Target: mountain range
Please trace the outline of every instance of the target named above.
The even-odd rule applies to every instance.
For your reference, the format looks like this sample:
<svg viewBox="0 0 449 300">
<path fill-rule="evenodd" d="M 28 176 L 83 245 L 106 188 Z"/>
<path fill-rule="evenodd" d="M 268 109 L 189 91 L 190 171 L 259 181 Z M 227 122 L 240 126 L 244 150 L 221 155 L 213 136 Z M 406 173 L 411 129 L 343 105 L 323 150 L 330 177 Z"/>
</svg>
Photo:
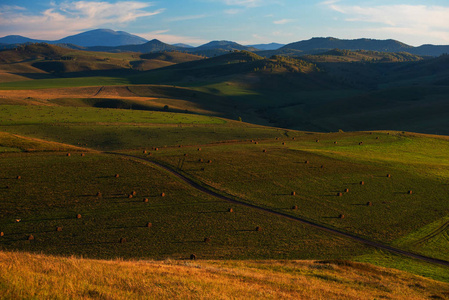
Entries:
<svg viewBox="0 0 449 300">
<path fill-rule="evenodd" d="M 262 56 L 268 57 L 274 55 L 282 55 L 299 56 L 309 54 L 314 54 L 328 51 L 333 49 L 356 50 L 362 50 L 386 52 L 406 52 L 417 55 L 428 56 L 438 56 L 445 53 L 449 53 L 449 45 L 423 45 L 418 47 L 414 47 L 392 39 L 385 40 L 367 39 L 366 38 L 349 40 L 341 39 L 330 37 L 325 38 L 321 37 L 296 42 L 285 45 L 276 43 L 251 45 L 245 46 L 232 41 L 212 41 L 203 45 L 196 47 L 184 44 L 178 44 L 170 45 L 155 39 L 149 41 L 138 36 L 121 31 L 115 31 L 107 29 L 97 29 L 66 37 L 55 41 L 38 40 L 17 35 L 11 35 L 0 38 L 0 48 L 11 48 L 17 45 L 27 43 L 38 43 L 43 42 L 51 44 L 55 44 L 69 48 L 76 49 L 83 49 L 91 51 L 116 52 L 137 52 L 144 53 L 166 51 L 182 51 L 210 57 L 224 54 L 230 51 L 243 50 L 254 52 Z"/>
</svg>

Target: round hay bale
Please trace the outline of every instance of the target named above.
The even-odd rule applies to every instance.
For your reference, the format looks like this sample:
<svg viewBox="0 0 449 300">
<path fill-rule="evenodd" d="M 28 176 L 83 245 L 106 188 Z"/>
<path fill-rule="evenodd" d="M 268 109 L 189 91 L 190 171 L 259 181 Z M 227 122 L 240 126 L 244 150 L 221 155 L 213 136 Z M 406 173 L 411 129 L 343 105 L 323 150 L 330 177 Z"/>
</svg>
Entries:
<svg viewBox="0 0 449 300">
<path fill-rule="evenodd" d="M 210 241 L 210 239 L 211 238 L 208 237 L 204 238 L 204 242 L 207 243 L 211 242 Z"/>
<path fill-rule="evenodd" d="M 126 243 L 127 242 L 126 238 L 122 238 L 124 237 L 120 238 L 120 243 Z"/>
<path fill-rule="evenodd" d="M 134 195 L 130 194 L 128 196 L 129 199 L 133 198 L 133 196 Z"/>
<path fill-rule="evenodd" d="M 296 140 L 295 136 L 294 138 L 293 136 L 292 140 Z"/>
<path fill-rule="evenodd" d="M 257 140 L 255 143 L 254 141 L 254 144 L 258 144 Z"/>
<path fill-rule="evenodd" d="M 360 185 L 364 185 L 365 184 L 364 181 L 360 181 Z"/>
<path fill-rule="evenodd" d="M 346 193 L 350 192 L 349 191 L 349 189 L 347 188 L 343 191 Z"/>
<path fill-rule="evenodd" d="M 293 190 L 291 193 L 292 196 L 295 196 L 296 194 L 295 190 L 294 192 Z"/>
<path fill-rule="evenodd" d="M 325 168 L 324 167 L 324 165 L 321 165 L 321 169 Z"/>
<path fill-rule="evenodd" d="M 156 151 L 160 150 L 156 147 L 156 148 L 153 149 Z"/>
<path fill-rule="evenodd" d="M 292 205 L 292 210 L 297 210 L 298 208 L 297 204 L 296 206 L 295 204 L 293 207 Z"/>
<path fill-rule="evenodd" d="M 0 232 L 0 237 L 3 237 L 4 236 L 4 232 Z"/>
<path fill-rule="evenodd" d="M 102 193 L 101 192 L 97 192 L 96 195 L 97 198 L 101 198 L 102 197 Z"/>
<path fill-rule="evenodd" d="M 345 217 L 345 215 L 344 214 L 340 214 L 339 217 L 340 219 L 344 219 Z"/>
<path fill-rule="evenodd" d="M 370 202 L 370 201 L 365 204 L 368 206 L 372 206 L 373 205 L 372 202 Z"/>
<path fill-rule="evenodd" d="M 283 141 L 282 145 L 286 145 L 285 141 L 284 143 Z"/>
<path fill-rule="evenodd" d="M 335 141 L 334 140 L 334 144 L 337 144 L 339 142 Z"/>
<path fill-rule="evenodd" d="M 21 179 L 21 176 L 16 176 L 16 179 Z"/>
<path fill-rule="evenodd" d="M 161 197 L 165 197 L 165 193 L 162 192 L 160 195 Z"/>
<path fill-rule="evenodd" d="M 229 212 L 231 213 L 234 212 L 233 208 L 229 208 L 228 211 Z"/>
<path fill-rule="evenodd" d="M 149 199 L 148 198 L 144 198 L 143 201 L 144 203 L 148 203 L 149 201 Z"/>
<path fill-rule="evenodd" d="M 264 148 L 262 152 L 265 153 L 268 151 L 265 149 Z"/>
<path fill-rule="evenodd" d="M 275 140 L 279 140 L 278 136 L 277 138 L 276 136 Z"/>
<path fill-rule="evenodd" d="M 391 174 L 387 174 L 386 176 L 387 178 L 391 178 Z"/>
<path fill-rule="evenodd" d="M 359 145 L 363 145 L 363 142 L 359 142 Z"/>
<path fill-rule="evenodd" d="M 86 155 L 83 153 L 80 155 L 83 157 Z"/>
<path fill-rule="evenodd" d="M 195 254 L 191 254 L 190 256 L 190 260 L 196 260 L 196 255 Z"/>
<path fill-rule="evenodd" d="M 376 140 L 380 139 L 378 138 L 380 137 L 376 137 Z"/>
<path fill-rule="evenodd" d="M 81 214 L 77 214 L 76 217 L 77 219 L 81 219 L 82 217 L 82 215 Z"/>
<path fill-rule="evenodd" d="M 184 157 L 187 157 L 188 156 L 186 152 L 184 155 Z"/>
<path fill-rule="evenodd" d="M 198 148 L 197 151 L 201 151 L 201 148 Z"/>
<path fill-rule="evenodd" d="M 203 162 L 203 159 L 200 158 L 198 161 L 199 162 Z"/>
<path fill-rule="evenodd" d="M 182 145 L 179 145 L 178 148 L 182 148 Z"/>
<path fill-rule="evenodd" d="M 212 163 L 212 160 L 208 160 L 207 162 L 208 164 Z"/>
<path fill-rule="evenodd" d="M 259 226 L 258 225 L 255 229 L 255 231 L 260 231 L 263 229 Z"/>
<path fill-rule="evenodd" d="M 36 238 L 34 236 L 30 234 L 27 238 L 28 241 L 34 240 Z"/>
<path fill-rule="evenodd" d="M 152 155 L 151 151 L 149 154 L 148 152 L 148 156 L 152 156 Z"/>
<path fill-rule="evenodd" d="M 114 176 L 115 178 L 119 178 L 119 174 L 115 174 Z"/>
<path fill-rule="evenodd" d="M 410 190 L 406 193 L 410 195 L 414 193 L 412 192 L 414 191 Z"/>
<path fill-rule="evenodd" d="M 309 161 L 307 160 L 303 163 L 308 164 L 309 164 Z"/>
<path fill-rule="evenodd" d="M 68 156 L 68 157 L 72 155 L 69 153 L 67 153 L 66 156 Z"/>
<path fill-rule="evenodd" d="M 132 191 L 131 194 L 134 196 L 136 196 L 136 191 Z"/>
<path fill-rule="evenodd" d="M 61 227 L 56 227 L 56 231 L 59 232 L 60 232 L 64 229 Z"/>
<path fill-rule="evenodd" d="M 316 141 L 317 143 L 321 141 L 319 140 L 318 138 Z"/>
<path fill-rule="evenodd" d="M 143 150 L 143 154 L 147 154 L 147 150 Z"/>
<path fill-rule="evenodd" d="M 152 223 L 151 222 L 147 222 L 147 223 L 146 227 L 151 228 L 152 227 Z"/>
<path fill-rule="evenodd" d="M 338 192 L 337 195 L 339 197 L 343 196 L 343 193 L 342 192 Z"/>
</svg>

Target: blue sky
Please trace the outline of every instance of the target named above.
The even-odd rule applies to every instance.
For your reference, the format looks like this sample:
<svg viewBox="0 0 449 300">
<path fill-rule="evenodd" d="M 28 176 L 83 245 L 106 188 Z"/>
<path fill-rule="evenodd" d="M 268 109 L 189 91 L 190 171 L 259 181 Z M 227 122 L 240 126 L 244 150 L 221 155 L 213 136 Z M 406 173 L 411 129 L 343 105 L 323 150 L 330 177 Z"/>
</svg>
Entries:
<svg viewBox="0 0 449 300">
<path fill-rule="evenodd" d="M 185 43 L 197 45 L 213 40 L 230 40 L 245 44 L 253 44 L 274 42 L 287 43 L 318 37 L 334 37 L 347 39 L 358 38 L 395 39 L 416 46 L 427 43 L 436 44 L 449 44 L 449 0 L 408 1 L 396 0 L 359 1 L 347 0 L 325 0 L 321 1 L 299 0 L 180 0 L 153 1 L 85 0 L 0 0 L 0 36 L 15 34 L 33 38 L 54 40 L 70 35 L 93 29 L 102 28 L 125 31 L 150 39 L 156 38 L 168 43 Z"/>
</svg>

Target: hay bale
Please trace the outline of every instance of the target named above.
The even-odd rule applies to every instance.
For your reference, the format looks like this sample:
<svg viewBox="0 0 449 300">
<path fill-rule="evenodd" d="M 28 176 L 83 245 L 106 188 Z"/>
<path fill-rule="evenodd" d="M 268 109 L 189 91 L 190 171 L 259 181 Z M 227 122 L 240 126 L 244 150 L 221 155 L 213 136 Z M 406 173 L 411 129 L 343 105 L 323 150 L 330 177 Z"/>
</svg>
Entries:
<svg viewBox="0 0 449 300">
<path fill-rule="evenodd" d="M 61 232 L 63 228 L 61 227 L 56 227 L 56 230 L 57 232 Z"/>
<path fill-rule="evenodd" d="M 161 197 L 165 197 L 165 193 L 162 192 L 160 195 Z"/>
<path fill-rule="evenodd" d="M 324 167 L 324 165 L 321 165 L 321 169 L 325 168 Z"/>
<path fill-rule="evenodd" d="M 205 239 L 204 237 L 204 242 L 207 243 L 211 242 L 210 241 L 210 238 L 206 237 Z"/>
<path fill-rule="evenodd" d="M 21 179 L 21 176 L 16 176 L 16 179 Z"/>
<path fill-rule="evenodd" d="M 296 140 L 295 136 L 294 138 L 293 136 L 292 140 Z"/>
<path fill-rule="evenodd" d="M 76 217 L 77 219 L 81 219 L 82 217 L 82 215 L 81 214 L 77 214 Z"/>
<path fill-rule="evenodd" d="M 263 153 L 266 153 L 268 151 L 265 149 L 263 149 Z"/>
<path fill-rule="evenodd" d="M 347 188 L 343 191 L 346 193 L 350 192 L 349 191 L 349 189 Z"/>
<path fill-rule="evenodd" d="M 337 144 L 339 142 L 335 141 L 334 140 L 334 144 Z"/>
<path fill-rule="evenodd" d="M 283 141 L 282 145 L 286 145 L 285 141 L 284 143 Z"/>
<path fill-rule="evenodd" d="M 128 196 L 129 199 L 133 198 L 133 196 L 134 195 L 130 194 Z"/>
<path fill-rule="evenodd" d="M 182 148 L 182 145 L 179 145 L 178 148 Z"/>
<path fill-rule="evenodd" d="M 153 149 L 156 151 L 160 150 L 156 147 L 156 148 Z"/>
<path fill-rule="evenodd" d="M 197 151 L 201 151 L 201 148 L 198 148 Z"/>
<path fill-rule="evenodd" d="M 263 229 L 259 226 L 258 225 L 255 229 L 255 231 L 260 231 Z"/>
<path fill-rule="evenodd" d="M 184 157 L 187 157 L 188 156 L 186 152 L 184 155 Z"/>
<path fill-rule="evenodd" d="M 363 142 L 359 142 L 359 145 L 363 145 Z"/>
<path fill-rule="evenodd" d="M 319 140 L 318 138 L 316 141 L 317 143 L 321 141 Z"/>
<path fill-rule="evenodd" d="M 136 191 L 132 191 L 131 194 L 134 196 L 136 196 Z"/>
<path fill-rule="evenodd" d="M 309 161 L 307 160 L 303 163 L 308 164 L 309 164 Z"/>
<path fill-rule="evenodd" d="M 293 205 L 291 209 L 293 210 L 297 210 L 298 208 L 297 204 L 296 206 L 295 204 L 294 207 Z"/>
<path fill-rule="evenodd" d="M 372 202 L 370 202 L 370 201 L 365 204 L 368 206 L 372 206 L 373 205 Z"/>
<path fill-rule="evenodd" d="M 146 227 L 151 228 L 152 227 L 152 223 L 151 222 L 147 222 L 147 223 Z"/>
<path fill-rule="evenodd" d="M 148 203 L 149 201 L 149 199 L 148 198 L 144 198 L 143 201 L 144 203 Z"/>
<path fill-rule="evenodd" d="M 294 192 L 293 190 L 291 193 L 292 196 L 295 196 L 296 194 L 295 190 Z"/>
<path fill-rule="evenodd" d="M 365 184 L 364 181 L 360 181 L 360 185 L 364 185 Z"/>
<path fill-rule="evenodd" d="M 96 195 L 97 198 L 102 198 L 102 193 L 101 192 L 97 192 Z"/>
<path fill-rule="evenodd" d="M 15 222 L 18 223 L 22 220 L 20 219 L 16 219 Z"/>
<path fill-rule="evenodd" d="M 120 238 L 120 243 L 126 243 L 127 242 L 126 238 Z"/>
<path fill-rule="evenodd" d="M 3 237 L 4 236 L 4 232 L 0 232 L 0 237 Z"/>
<path fill-rule="evenodd" d="M 233 208 L 229 208 L 228 211 L 229 212 L 231 213 L 234 212 Z"/>
<path fill-rule="evenodd" d="M 191 254 L 190 256 L 190 260 L 196 260 L 196 255 L 195 254 Z"/>
<path fill-rule="evenodd" d="M 83 153 L 80 155 L 83 157 L 86 155 Z"/>
<path fill-rule="evenodd" d="M 143 154 L 147 154 L 147 150 L 143 150 L 142 154 L 143 152 Z"/>
<path fill-rule="evenodd" d="M 258 144 L 257 140 L 255 143 L 254 141 L 254 144 Z"/>
<path fill-rule="evenodd" d="M 414 193 L 412 192 L 414 191 L 410 190 L 406 193 L 410 195 Z"/>
<path fill-rule="evenodd" d="M 337 195 L 339 197 L 343 196 L 343 193 L 342 192 L 338 192 Z"/>
<path fill-rule="evenodd" d="M 36 238 L 34 236 L 30 234 L 27 238 L 28 241 L 34 240 Z"/>
<path fill-rule="evenodd" d="M 198 161 L 199 162 L 203 162 L 203 159 L 200 158 Z"/>
<path fill-rule="evenodd" d="M 279 140 L 278 136 L 277 138 L 276 136 L 275 140 Z"/>
<path fill-rule="evenodd" d="M 380 139 L 378 138 L 380 137 L 376 137 L 376 140 Z"/>
<path fill-rule="evenodd" d="M 208 160 L 207 162 L 208 164 L 212 163 L 212 160 Z"/>
<path fill-rule="evenodd" d="M 344 214 L 340 214 L 339 217 L 340 219 L 344 219 L 345 217 L 345 215 Z"/>
<path fill-rule="evenodd" d="M 386 176 L 387 178 L 391 178 L 391 174 L 387 174 Z"/>
<path fill-rule="evenodd" d="M 114 176 L 115 178 L 119 178 L 119 174 L 115 174 Z"/>
<path fill-rule="evenodd" d="M 68 156 L 68 157 L 72 155 L 69 153 L 67 153 L 66 156 Z"/>
</svg>

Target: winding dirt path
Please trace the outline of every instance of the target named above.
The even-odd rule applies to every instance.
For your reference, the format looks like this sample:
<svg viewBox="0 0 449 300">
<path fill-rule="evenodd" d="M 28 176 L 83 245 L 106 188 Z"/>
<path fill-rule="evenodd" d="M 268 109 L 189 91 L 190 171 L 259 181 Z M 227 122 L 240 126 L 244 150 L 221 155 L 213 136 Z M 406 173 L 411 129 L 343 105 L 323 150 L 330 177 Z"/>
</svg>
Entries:
<svg viewBox="0 0 449 300">
<path fill-rule="evenodd" d="M 178 172 L 175 169 L 163 164 L 159 162 L 132 155 L 112 152 L 104 152 L 108 154 L 119 156 L 137 161 L 149 163 L 162 169 L 170 173 L 184 182 L 188 185 L 202 192 L 219 199 L 232 203 L 259 210 L 289 219 L 294 221 L 298 221 L 306 225 L 328 232 L 332 234 L 350 239 L 378 249 L 385 250 L 396 254 L 443 266 L 449 267 L 449 261 L 442 260 L 418 254 L 373 241 L 332 228 L 298 217 L 292 216 L 285 213 L 269 209 L 252 204 L 244 202 L 231 195 L 226 196 L 215 192 L 213 188 L 204 183 L 200 184 Z"/>
</svg>

